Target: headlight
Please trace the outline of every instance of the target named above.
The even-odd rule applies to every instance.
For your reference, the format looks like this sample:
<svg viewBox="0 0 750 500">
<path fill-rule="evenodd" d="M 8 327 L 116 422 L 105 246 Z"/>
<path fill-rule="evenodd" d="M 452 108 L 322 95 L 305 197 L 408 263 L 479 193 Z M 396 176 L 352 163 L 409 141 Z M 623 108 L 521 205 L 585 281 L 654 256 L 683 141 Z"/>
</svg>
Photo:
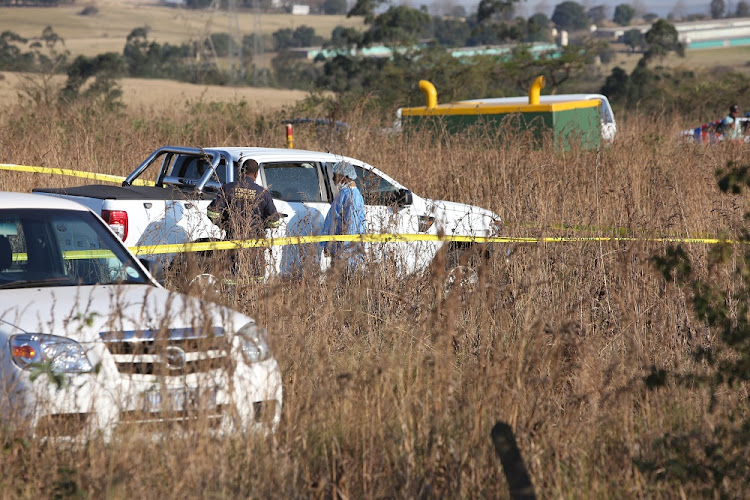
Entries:
<svg viewBox="0 0 750 500">
<path fill-rule="evenodd" d="M 244 358 L 248 364 L 264 361 L 270 357 L 271 353 L 268 344 L 268 332 L 263 328 L 258 326 L 254 323 L 248 323 L 238 331 L 240 342 L 241 351 Z"/>
<path fill-rule="evenodd" d="M 82 373 L 91 371 L 92 367 L 81 346 L 78 342 L 68 338 L 45 334 L 23 334 L 11 336 L 9 343 L 12 358 L 16 365 L 23 369 L 31 369 L 33 364 L 50 363 L 53 373 Z"/>
</svg>

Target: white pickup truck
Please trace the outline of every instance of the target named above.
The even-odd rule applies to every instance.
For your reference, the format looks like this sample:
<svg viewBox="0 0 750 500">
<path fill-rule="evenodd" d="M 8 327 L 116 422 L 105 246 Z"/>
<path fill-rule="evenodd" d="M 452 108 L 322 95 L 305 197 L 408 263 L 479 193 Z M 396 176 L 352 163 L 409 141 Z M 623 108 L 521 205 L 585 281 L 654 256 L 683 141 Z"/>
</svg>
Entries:
<svg viewBox="0 0 750 500">
<path fill-rule="evenodd" d="M 268 229 L 268 238 L 320 234 L 325 216 L 336 193 L 332 177 L 333 164 L 343 160 L 353 163 L 357 173 L 357 183 L 365 199 L 368 231 L 372 233 L 439 234 L 481 237 L 498 235 L 501 218 L 489 210 L 465 204 L 421 198 L 374 167 L 356 159 L 328 153 L 291 149 L 244 147 L 195 148 L 166 146 L 156 150 L 128 176 L 121 186 L 91 185 L 68 188 L 35 188 L 34 192 L 69 198 L 89 207 L 101 216 L 128 246 L 183 243 L 224 239 L 224 233 L 207 217 L 207 207 L 223 184 L 236 180 L 238 173 L 237 165 L 241 158 L 252 158 L 260 164 L 258 182 L 270 190 L 278 211 L 284 215 L 278 228 Z M 409 273 L 424 269 L 429 265 L 444 241 L 372 244 L 367 247 L 376 259 L 391 259 L 399 270 Z M 269 249 L 267 274 L 295 272 L 300 262 L 301 246 L 285 246 Z M 324 269 L 329 264 L 321 253 L 313 250 L 313 256 Z M 152 182 L 153 186 L 133 185 L 137 182 Z M 454 245 L 463 249 L 466 243 Z"/>
<path fill-rule="evenodd" d="M 67 200 L 38 195 L 0 192 L 0 424 L 28 430 L 38 436 L 68 439 L 84 438 L 101 433 L 108 440 L 117 428 L 128 427 L 139 433 L 193 425 L 221 432 L 236 430 L 271 432 L 281 420 L 282 384 L 280 369 L 267 344 L 267 333 L 251 318 L 234 310 L 163 289 L 99 218 L 87 208 Z"/>
</svg>

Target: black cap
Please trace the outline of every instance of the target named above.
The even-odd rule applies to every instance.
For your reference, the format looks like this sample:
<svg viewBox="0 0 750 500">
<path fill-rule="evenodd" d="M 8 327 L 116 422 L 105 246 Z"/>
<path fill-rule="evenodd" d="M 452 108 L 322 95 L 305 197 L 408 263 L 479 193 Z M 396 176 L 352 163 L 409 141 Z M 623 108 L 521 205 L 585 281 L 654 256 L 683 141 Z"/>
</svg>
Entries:
<svg viewBox="0 0 750 500">
<path fill-rule="evenodd" d="M 734 104 L 730 106 L 730 113 L 738 112 L 739 110 L 739 106 L 736 104 Z"/>
</svg>

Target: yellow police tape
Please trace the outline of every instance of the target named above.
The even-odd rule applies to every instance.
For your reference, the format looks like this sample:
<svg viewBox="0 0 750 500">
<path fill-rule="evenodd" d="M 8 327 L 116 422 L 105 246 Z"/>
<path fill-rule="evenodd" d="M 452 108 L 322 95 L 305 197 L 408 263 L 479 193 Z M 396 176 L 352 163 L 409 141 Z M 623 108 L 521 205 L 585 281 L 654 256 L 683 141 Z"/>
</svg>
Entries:
<svg viewBox="0 0 750 500">
<path fill-rule="evenodd" d="M 365 235 L 332 235 L 287 237 L 271 239 L 259 239 L 216 241 L 178 244 L 130 247 L 131 251 L 137 255 L 148 255 L 246 248 L 271 247 L 328 242 L 334 241 L 341 242 L 381 243 L 426 241 L 441 242 L 459 242 L 481 244 L 506 243 L 564 243 L 587 242 L 642 242 L 665 243 L 708 244 L 724 243 L 729 244 L 750 243 L 746 241 L 734 240 L 726 240 L 715 238 L 677 238 L 673 237 L 653 238 L 617 237 L 483 237 L 417 234 L 369 234 Z"/>
<path fill-rule="evenodd" d="M 137 255 L 148 255 L 248 248 L 271 247 L 336 241 L 345 242 L 377 242 L 381 243 L 425 241 L 464 242 L 484 244 L 499 243 L 561 243 L 584 242 L 633 242 L 640 241 L 673 243 L 717 244 L 721 242 L 728 244 L 750 243 L 747 241 L 698 238 L 634 238 L 606 237 L 579 237 L 575 238 L 555 237 L 532 238 L 528 237 L 482 237 L 448 236 L 417 234 L 371 234 L 369 235 L 339 235 L 288 237 L 284 238 L 219 241 L 163 245 L 130 247 L 131 252 Z M 101 259 L 117 257 L 111 250 L 92 249 L 94 250 L 63 250 L 63 260 Z M 12 254 L 12 262 L 23 262 L 28 260 L 27 253 L 17 252 Z"/>
<path fill-rule="evenodd" d="M 32 166 L 0 163 L 0 170 L 48 174 L 69 176 L 108 182 L 119 183 L 125 180 L 125 177 L 107 174 L 89 172 L 59 168 Z M 137 179 L 132 183 L 135 185 L 143 185 L 152 186 L 156 184 L 151 181 L 146 181 Z"/>
<path fill-rule="evenodd" d="M 130 250 L 137 255 L 148 255 L 260 247 L 272 247 L 327 242 L 333 241 L 375 243 L 429 241 L 478 243 L 564 243 L 587 242 L 637 242 L 703 244 L 716 244 L 720 243 L 733 244 L 747 244 L 747 241 L 733 240 L 726 240 L 715 238 L 641 237 L 483 237 L 413 234 L 370 234 L 368 235 L 335 235 L 290 237 L 271 239 L 258 239 L 204 242 L 179 244 L 131 247 Z M 0 170 L 63 175 L 109 182 L 121 183 L 125 177 L 59 168 L 20 165 L 0 163 Z M 155 182 L 136 179 L 132 184 L 154 186 Z M 567 226 L 563 229 L 582 230 L 593 230 L 597 228 L 584 228 L 573 226 Z M 622 228 L 610 228 L 614 231 L 622 233 L 628 231 Z M 99 258 L 95 257 L 77 256 L 72 258 Z"/>
<path fill-rule="evenodd" d="M 101 259 L 108 258 L 116 258 L 116 255 L 110 250 L 105 250 L 96 249 L 94 250 L 79 250 L 71 251 L 69 250 L 63 251 L 63 259 L 66 260 Z M 28 254 L 23 252 L 16 252 L 12 254 L 12 262 L 22 262 L 28 260 Z"/>
</svg>

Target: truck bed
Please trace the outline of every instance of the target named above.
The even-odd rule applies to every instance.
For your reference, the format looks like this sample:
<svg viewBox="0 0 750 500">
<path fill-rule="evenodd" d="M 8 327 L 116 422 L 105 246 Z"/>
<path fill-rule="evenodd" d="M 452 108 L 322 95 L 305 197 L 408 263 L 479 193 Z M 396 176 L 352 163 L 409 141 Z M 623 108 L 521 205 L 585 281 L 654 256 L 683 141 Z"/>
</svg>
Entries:
<svg viewBox="0 0 750 500">
<path fill-rule="evenodd" d="M 175 187 L 135 186 L 89 185 L 62 188 L 34 188 L 32 192 L 71 196 L 81 197 L 104 200 L 181 200 L 194 199 L 193 192 L 185 192 Z M 214 193 L 204 193 L 204 199 L 212 198 Z"/>
</svg>

